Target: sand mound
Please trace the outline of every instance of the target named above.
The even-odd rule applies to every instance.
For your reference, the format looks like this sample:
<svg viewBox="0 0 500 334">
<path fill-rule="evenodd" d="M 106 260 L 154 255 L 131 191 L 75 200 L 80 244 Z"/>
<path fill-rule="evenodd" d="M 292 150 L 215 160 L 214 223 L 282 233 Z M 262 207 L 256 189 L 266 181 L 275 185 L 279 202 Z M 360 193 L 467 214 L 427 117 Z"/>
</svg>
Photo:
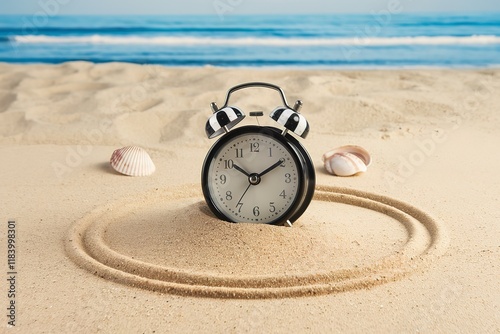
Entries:
<svg viewBox="0 0 500 334">
<path fill-rule="evenodd" d="M 351 189 L 322 186 L 318 187 L 310 210 L 291 228 L 246 224 L 232 224 L 215 219 L 207 209 L 197 185 L 191 185 L 180 188 L 154 190 L 138 197 L 117 202 L 95 210 L 73 225 L 66 241 L 66 248 L 69 255 L 78 265 L 101 277 L 132 286 L 157 291 L 185 295 L 228 298 L 275 298 L 333 293 L 370 287 L 402 278 L 417 268 L 421 268 L 446 249 L 448 240 L 441 224 L 424 212 L 406 203 L 384 196 Z M 396 240 L 389 240 L 383 229 L 401 229 Z M 333 217 L 331 222 L 323 219 L 329 216 Z"/>
</svg>

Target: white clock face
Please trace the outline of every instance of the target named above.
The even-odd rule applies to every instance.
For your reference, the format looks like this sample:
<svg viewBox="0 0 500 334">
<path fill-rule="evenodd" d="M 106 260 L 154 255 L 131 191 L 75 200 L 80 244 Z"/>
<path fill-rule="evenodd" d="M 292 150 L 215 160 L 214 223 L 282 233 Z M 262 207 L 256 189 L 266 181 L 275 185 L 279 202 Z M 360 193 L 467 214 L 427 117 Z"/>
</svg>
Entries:
<svg viewBox="0 0 500 334">
<path fill-rule="evenodd" d="M 292 206 L 297 198 L 300 186 L 300 178 L 298 166 L 290 151 L 281 143 L 273 137 L 258 133 L 240 135 L 231 139 L 215 153 L 208 170 L 207 184 L 213 204 L 217 206 L 221 213 L 234 222 L 267 223 L 275 221 L 284 215 Z"/>
</svg>

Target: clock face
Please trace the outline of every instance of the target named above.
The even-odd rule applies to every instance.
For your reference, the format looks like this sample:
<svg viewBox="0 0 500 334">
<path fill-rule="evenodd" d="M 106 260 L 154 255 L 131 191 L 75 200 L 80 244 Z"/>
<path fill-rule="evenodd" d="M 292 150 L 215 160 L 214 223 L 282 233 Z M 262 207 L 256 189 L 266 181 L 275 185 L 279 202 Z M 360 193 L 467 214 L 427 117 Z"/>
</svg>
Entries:
<svg viewBox="0 0 500 334">
<path fill-rule="evenodd" d="M 247 132 L 223 139 L 214 146 L 213 152 L 206 159 L 205 183 L 211 203 L 216 207 L 218 212 L 232 222 L 271 223 L 276 222 L 290 213 L 300 195 L 303 175 L 301 166 L 295 154 L 289 147 L 284 138 L 275 138 L 280 134 L 272 135 L 261 132 Z"/>
</svg>

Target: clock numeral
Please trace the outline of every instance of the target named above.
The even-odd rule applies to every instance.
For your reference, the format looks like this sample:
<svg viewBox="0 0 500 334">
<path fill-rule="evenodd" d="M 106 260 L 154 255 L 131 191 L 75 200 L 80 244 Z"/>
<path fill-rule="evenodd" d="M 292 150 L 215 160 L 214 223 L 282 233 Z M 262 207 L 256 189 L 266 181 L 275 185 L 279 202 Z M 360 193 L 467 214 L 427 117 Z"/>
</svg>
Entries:
<svg viewBox="0 0 500 334">
<path fill-rule="evenodd" d="M 291 181 L 291 175 L 290 173 L 286 173 L 285 176 L 285 183 L 290 183 Z"/>
<path fill-rule="evenodd" d="M 238 213 L 240 213 L 243 206 L 243 203 L 239 202 L 239 204 L 238 202 L 236 206 L 238 209 Z"/>
<path fill-rule="evenodd" d="M 220 183 L 223 184 L 225 184 L 227 180 L 227 179 L 226 175 L 220 175 L 219 180 L 220 178 Z"/>
<path fill-rule="evenodd" d="M 253 212 L 254 216 L 259 216 L 260 214 L 259 208 L 260 207 L 256 206 L 253 208 Z"/>
<path fill-rule="evenodd" d="M 226 194 L 226 200 L 230 201 L 231 199 L 232 201 L 233 196 L 232 198 L 232 193 L 231 191 L 227 191 Z"/>
<path fill-rule="evenodd" d="M 243 149 L 241 148 L 237 148 L 235 149 L 236 151 L 236 158 L 243 158 Z"/>
<path fill-rule="evenodd" d="M 269 147 L 269 157 L 272 157 L 272 149 L 273 148 Z"/>
<path fill-rule="evenodd" d="M 259 143 L 257 142 L 253 142 L 255 143 L 250 143 L 250 152 L 260 152 L 259 147 Z"/>
<path fill-rule="evenodd" d="M 279 160 L 283 162 L 280 164 L 280 167 L 285 167 L 286 165 L 285 164 L 285 160 L 286 159 L 282 158 Z"/>
<path fill-rule="evenodd" d="M 234 164 L 233 160 L 231 159 L 227 160 L 224 160 L 224 168 L 227 169 L 232 169 Z"/>
<path fill-rule="evenodd" d="M 269 212 L 273 213 L 274 212 L 276 211 L 276 207 L 274 206 L 274 202 L 270 202 L 269 204 L 270 204 Z"/>
<path fill-rule="evenodd" d="M 284 200 L 286 198 L 286 194 L 284 189 L 280 194 L 279 196 L 283 198 Z"/>
</svg>

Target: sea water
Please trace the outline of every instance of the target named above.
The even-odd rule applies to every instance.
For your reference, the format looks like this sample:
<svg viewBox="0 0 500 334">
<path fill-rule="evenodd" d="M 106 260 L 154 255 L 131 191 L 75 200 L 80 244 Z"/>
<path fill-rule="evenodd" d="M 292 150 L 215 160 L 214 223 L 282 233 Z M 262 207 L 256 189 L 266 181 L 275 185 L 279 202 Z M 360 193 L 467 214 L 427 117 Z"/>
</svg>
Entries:
<svg viewBox="0 0 500 334">
<path fill-rule="evenodd" d="M 18 63 L 57 63 L 76 60 L 99 62 L 123 61 L 144 64 L 160 64 L 171 66 L 289 67 L 356 68 L 452 67 L 457 68 L 499 67 L 500 63 L 500 13 L 472 14 L 462 14 L 324 15 L 284 16 L 268 15 L 240 16 L 234 15 L 216 16 L 49 16 L 42 20 L 34 16 L 0 16 L 0 61 Z"/>
</svg>

